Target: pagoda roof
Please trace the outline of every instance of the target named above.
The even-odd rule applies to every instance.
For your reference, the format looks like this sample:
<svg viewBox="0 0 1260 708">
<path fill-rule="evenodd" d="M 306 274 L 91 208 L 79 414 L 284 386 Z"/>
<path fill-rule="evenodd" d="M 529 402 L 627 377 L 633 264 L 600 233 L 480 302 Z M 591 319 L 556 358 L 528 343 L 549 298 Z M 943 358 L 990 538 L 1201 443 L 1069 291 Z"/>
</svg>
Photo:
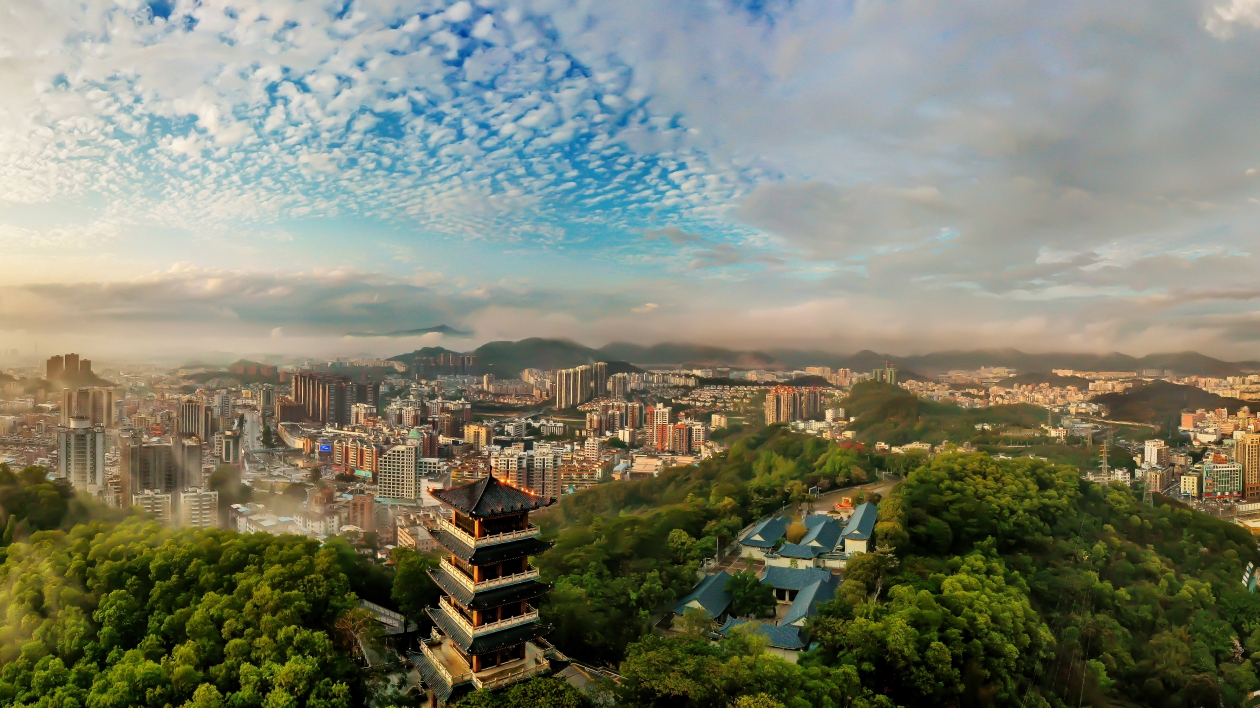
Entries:
<svg viewBox="0 0 1260 708">
<path fill-rule="evenodd" d="M 457 624 L 450 619 L 441 609 L 427 608 L 426 612 L 438 628 L 467 654 L 474 655 L 484 654 L 532 640 L 548 632 L 550 627 L 531 622 L 488 634 L 471 637 Z"/>
<path fill-rule="evenodd" d="M 485 478 L 469 484 L 442 490 L 432 490 L 431 495 L 441 503 L 467 516 L 478 518 L 486 518 L 536 510 L 554 504 L 556 499 L 541 497 L 519 488 L 502 483 L 491 473 Z"/>
<path fill-rule="evenodd" d="M 434 540 L 445 549 L 472 565 L 489 565 L 519 558 L 539 555 L 549 549 L 554 544 L 535 538 L 526 538 L 494 545 L 472 548 L 456 536 L 438 527 L 431 532 Z"/>
<path fill-rule="evenodd" d="M 431 689 L 440 701 L 446 702 L 453 693 L 453 688 L 441 673 L 423 653 L 413 651 L 409 657 L 423 678 L 425 685 Z"/>
<path fill-rule="evenodd" d="M 449 572 L 440 567 L 428 569 L 428 574 L 441 590 L 461 605 L 471 610 L 484 610 L 542 596 L 551 589 L 551 585 L 532 580 L 475 593 L 469 590 L 455 578 L 450 577 Z"/>
</svg>

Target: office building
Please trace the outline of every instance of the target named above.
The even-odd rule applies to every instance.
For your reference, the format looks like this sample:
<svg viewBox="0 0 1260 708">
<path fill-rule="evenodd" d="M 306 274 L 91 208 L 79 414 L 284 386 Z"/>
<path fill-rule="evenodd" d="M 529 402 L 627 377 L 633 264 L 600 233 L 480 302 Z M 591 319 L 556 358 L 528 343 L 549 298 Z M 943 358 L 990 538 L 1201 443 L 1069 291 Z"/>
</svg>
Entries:
<svg viewBox="0 0 1260 708">
<path fill-rule="evenodd" d="M 58 478 L 67 479 L 74 489 L 96 495 L 105 487 L 105 464 L 106 432 L 99 424 L 94 426 L 88 418 L 76 417 L 69 421 L 70 425 L 58 429 Z"/>
<path fill-rule="evenodd" d="M 350 424 L 356 426 L 361 426 L 365 425 L 371 420 L 375 420 L 376 414 L 376 408 L 366 403 L 356 403 L 351 406 L 351 415 Z"/>
<path fill-rule="evenodd" d="M 209 441 L 215 432 L 215 410 L 202 399 L 195 397 L 184 398 L 179 404 L 176 413 L 176 428 L 178 433 L 183 436 L 195 436 L 204 442 Z"/>
<path fill-rule="evenodd" d="M 172 442 L 174 461 L 177 473 L 176 477 L 185 487 L 200 487 L 205 485 L 205 476 L 203 466 L 203 455 L 204 445 L 200 438 L 194 436 L 178 438 Z"/>
<path fill-rule="evenodd" d="M 226 464 L 238 464 L 241 460 L 242 451 L 241 448 L 241 437 L 239 432 L 234 430 L 229 430 L 221 433 L 221 461 Z"/>
<path fill-rule="evenodd" d="M 219 496 L 218 491 L 194 488 L 179 492 L 178 513 L 179 525 L 184 527 L 201 528 L 219 528 Z"/>
</svg>

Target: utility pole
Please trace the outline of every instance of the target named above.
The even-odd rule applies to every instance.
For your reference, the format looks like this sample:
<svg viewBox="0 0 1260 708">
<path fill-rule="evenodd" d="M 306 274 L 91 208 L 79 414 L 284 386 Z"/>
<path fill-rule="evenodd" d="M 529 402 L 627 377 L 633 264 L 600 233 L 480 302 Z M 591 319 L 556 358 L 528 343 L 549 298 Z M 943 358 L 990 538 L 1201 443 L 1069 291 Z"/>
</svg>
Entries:
<svg viewBox="0 0 1260 708">
<path fill-rule="evenodd" d="M 1109 426 L 1106 430 L 1106 436 L 1103 442 L 1101 450 L 1101 457 L 1100 474 L 1104 481 L 1110 478 L 1110 472 L 1108 458 L 1109 447 L 1111 443 L 1112 434 L 1112 430 Z"/>
</svg>

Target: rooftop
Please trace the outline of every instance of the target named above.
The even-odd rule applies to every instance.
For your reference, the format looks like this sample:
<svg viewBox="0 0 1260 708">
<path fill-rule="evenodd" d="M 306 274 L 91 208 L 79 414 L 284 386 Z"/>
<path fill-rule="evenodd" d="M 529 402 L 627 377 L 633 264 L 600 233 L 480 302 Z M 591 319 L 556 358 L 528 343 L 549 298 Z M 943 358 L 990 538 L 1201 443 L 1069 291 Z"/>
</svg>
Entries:
<svg viewBox="0 0 1260 708">
<path fill-rule="evenodd" d="M 491 474 L 472 483 L 449 489 L 431 491 L 432 496 L 441 503 L 465 515 L 478 518 L 484 518 L 540 509 L 555 503 L 555 499 L 540 497 L 521 489 L 504 484 Z"/>
<path fill-rule="evenodd" d="M 867 502 L 858 507 L 843 530 L 842 537 L 846 539 L 863 540 L 871 540 L 877 519 L 878 509 L 875 504 Z"/>
<path fill-rule="evenodd" d="M 724 570 L 719 570 L 716 574 L 708 576 L 697 585 L 690 594 L 680 600 L 673 610 L 676 614 L 681 615 L 685 613 L 688 608 L 697 607 L 706 611 L 710 618 L 716 618 L 727 610 L 732 600 L 730 595 L 726 592 L 725 587 L 730 575 Z"/>
</svg>

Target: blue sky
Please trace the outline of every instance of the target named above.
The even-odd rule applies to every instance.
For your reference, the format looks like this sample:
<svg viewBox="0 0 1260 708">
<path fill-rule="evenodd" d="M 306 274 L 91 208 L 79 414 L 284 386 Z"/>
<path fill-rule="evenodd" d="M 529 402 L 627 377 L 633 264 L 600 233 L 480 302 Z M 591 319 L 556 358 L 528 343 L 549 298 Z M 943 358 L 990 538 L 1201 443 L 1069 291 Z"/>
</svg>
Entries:
<svg viewBox="0 0 1260 708">
<path fill-rule="evenodd" d="M 1258 212 L 1260 0 L 1168 3 L 806 2 L 250 0 L 10 0 L 0 10 L 0 335 L 20 347 L 72 345 L 116 354 L 225 350 L 254 353 L 391 353 L 435 341 L 347 338 L 346 332 L 385 332 L 446 323 L 475 333 L 455 349 L 498 338 L 560 335 L 596 345 L 615 340 L 914 351 L 951 347 L 1150 351 L 1195 348 L 1224 356 L 1260 357 L 1254 309 Z"/>
</svg>

